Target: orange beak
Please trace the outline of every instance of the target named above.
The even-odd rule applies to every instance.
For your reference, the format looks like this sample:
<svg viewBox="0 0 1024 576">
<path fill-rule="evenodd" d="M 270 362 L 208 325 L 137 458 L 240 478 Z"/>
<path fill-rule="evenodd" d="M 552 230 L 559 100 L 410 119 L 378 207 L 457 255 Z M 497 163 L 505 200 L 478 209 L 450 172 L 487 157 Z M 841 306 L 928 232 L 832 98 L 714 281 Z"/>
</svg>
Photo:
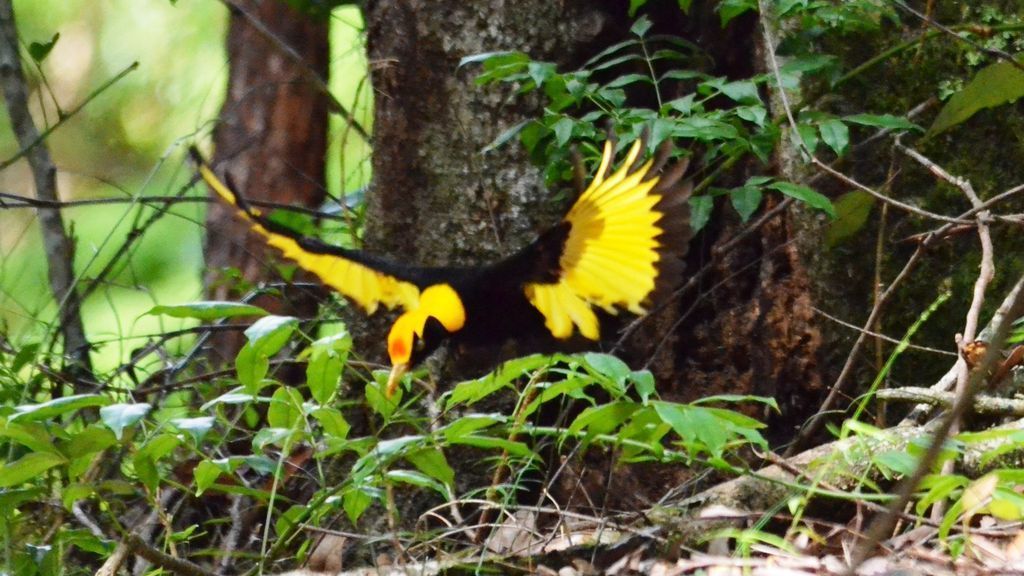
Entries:
<svg viewBox="0 0 1024 576">
<path fill-rule="evenodd" d="M 393 365 L 392 369 L 389 375 L 385 391 L 385 397 L 390 399 L 399 385 L 404 374 L 409 370 L 409 363 L 399 363 Z"/>
</svg>

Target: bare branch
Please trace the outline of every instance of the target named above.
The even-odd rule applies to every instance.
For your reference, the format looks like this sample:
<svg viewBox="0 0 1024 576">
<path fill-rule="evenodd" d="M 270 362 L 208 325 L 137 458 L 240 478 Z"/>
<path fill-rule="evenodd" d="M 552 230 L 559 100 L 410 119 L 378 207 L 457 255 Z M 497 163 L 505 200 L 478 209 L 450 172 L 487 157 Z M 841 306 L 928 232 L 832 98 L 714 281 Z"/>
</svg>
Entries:
<svg viewBox="0 0 1024 576">
<path fill-rule="evenodd" d="M 952 407 L 956 397 L 955 393 L 938 391 L 929 388 L 915 387 L 905 387 L 880 390 L 876 392 L 876 398 L 892 401 L 922 403 L 945 408 Z M 1020 400 L 988 396 L 977 396 L 972 407 L 972 411 L 977 413 L 1000 416 L 1024 417 L 1024 401 Z"/>
</svg>

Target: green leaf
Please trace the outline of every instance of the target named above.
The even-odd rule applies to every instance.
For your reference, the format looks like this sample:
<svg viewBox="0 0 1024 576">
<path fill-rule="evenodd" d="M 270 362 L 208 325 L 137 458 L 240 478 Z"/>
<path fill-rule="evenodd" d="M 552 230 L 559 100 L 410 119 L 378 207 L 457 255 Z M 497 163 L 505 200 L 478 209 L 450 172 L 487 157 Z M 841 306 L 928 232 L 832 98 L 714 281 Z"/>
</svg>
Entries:
<svg viewBox="0 0 1024 576">
<path fill-rule="evenodd" d="M 538 87 L 543 85 L 556 74 L 556 68 L 553 63 L 547 62 L 530 61 L 527 65 L 527 73 L 530 78 Z"/>
<path fill-rule="evenodd" d="M 673 431 L 680 436 L 685 444 L 690 445 L 697 442 L 698 446 L 689 446 L 699 450 L 703 449 L 716 456 L 721 454 L 729 438 L 729 432 L 709 409 L 661 401 L 653 401 L 651 404 L 660 418 L 672 427 Z"/>
<path fill-rule="evenodd" d="M 14 372 L 18 372 L 25 366 L 36 360 L 40 345 L 38 342 L 33 342 L 22 346 L 17 352 L 11 362 L 11 370 Z"/>
<path fill-rule="evenodd" d="M 822 139 L 833 151 L 837 156 L 841 156 L 845 151 L 849 142 L 849 132 L 848 128 L 841 120 L 833 118 L 824 121 L 819 124 L 819 130 Z"/>
<path fill-rule="evenodd" d="M 258 389 L 260 381 L 265 377 L 269 369 L 269 358 L 280 350 L 287 342 L 298 325 L 298 319 L 285 316 L 266 316 L 258 320 L 245 331 L 248 341 L 236 357 L 235 364 L 239 380 L 245 387 L 246 392 L 254 394 Z"/>
<path fill-rule="evenodd" d="M 449 410 L 456 405 L 461 404 L 471 405 L 505 387 L 518 378 L 553 362 L 552 357 L 541 355 L 530 355 L 505 362 L 493 372 L 479 379 L 461 382 L 453 388 L 445 405 L 445 410 Z"/>
<path fill-rule="evenodd" d="M 420 472 L 411 470 L 390 470 L 386 472 L 385 477 L 392 482 L 400 482 L 419 487 L 428 488 L 435 490 L 443 496 L 447 497 L 449 493 L 445 486 L 429 476 Z"/>
<path fill-rule="evenodd" d="M 804 54 L 788 60 L 781 68 L 782 72 L 791 74 L 811 72 L 834 66 L 836 65 L 837 59 L 835 56 L 822 54 Z"/>
<path fill-rule="evenodd" d="M 51 452 L 59 455 L 59 451 L 53 443 L 53 437 L 46 427 L 40 424 L 31 422 L 16 423 L 0 419 L 0 438 L 7 438 L 24 446 L 35 452 Z"/>
<path fill-rule="evenodd" d="M 145 445 L 140 449 L 138 453 L 153 459 L 154 461 L 158 461 L 164 458 L 173 452 L 173 450 L 182 443 L 177 434 L 165 433 L 156 436 L 146 441 Z"/>
<path fill-rule="evenodd" d="M 889 114 L 876 115 L 872 114 L 858 114 L 849 116 L 843 118 L 846 122 L 861 125 L 881 128 L 893 130 L 908 130 L 923 131 L 923 128 L 903 117 Z"/>
<path fill-rule="evenodd" d="M 235 388 L 207 402 L 200 407 L 200 411 L 204 412 L 215 406 L 222 404 L 233 405 L 251 403 L 261 399 L 253 394 L 243 392 L 241 388 Z"/>
<path fill-rule="evenodd" d="M 364 392 L 367 403 L 374 412 L 386 419 L 392 415 L 399 405 L 404 394 L 405 386 L 398 386 L 391 398 L 387 398 L 384 391 L 388 377 L 388 372 L 381 370 L 373 372 L 374 381 L 367 384 L 364 389 Z M 403 378 L 409 378 L 408 374 Z"/>
<path fill-rule="evenodd" d="M 1016 101 L 1024 94 L 1024 72 L 1017 68 L 1013 63 L 1004 61 L 993 64 L 983 69 L 961 90 L 952 96 L 940 112 L 927 132 L 928 136 L 933 136 L 961 124 L 982 109 L 992 108 Z"/>
<path fill-rule="evenodd" d="M 62 489 L 60 495 L 63 506 L 68 510 L 75 504 L 86 500 L 94 495 L 96 491 L 92 485 L 75 483 L 67 486 Z"/>
<path fill-rule="evenodd" d="M 610 354 L 592 352 L 583 354 L 582 358 L 587 365 L 599 374 L 607 377 L 619 383 L 624 383 L 626 378 L 632 372 L 627 364 L 617 357 Z"/>
<path fill-rule="evenodd" d="M 213 426 L 215 421 L 214 417 L 196 417 L 192 418 L 177 418 L 170 421 L 174 426 L 192 436 L 197 445 L 198 445 Z"/>
<path fill-rule="evenodd" d="M 453 485 L 455 481 L 455 473 L 449 464 L 445 456 L 443 451 L 437 448 L 429 447 L 405 455 L 405 459 L 411 463 L 419 470 L 423 473 L 431 477 L 448 486 Z"/>
<path fill-rule="evenodd" d="M 267 422 L 271 427 L 280 428 L 296 428 L 302 421 L 303 413 L 302 408 L 303 400 L 298 391 L 287 386 L 280 386 L 273 394 L 267 410 Z"/>
<path fill-rule="evenodd" d="M 28 481 L 39 477 L 43 472 L 67 462 L 62 456 L 48 452 L 32 452 L 13 462 L 8 463 L 0 469 L 0 488 L 7 488 L 19 485 Z"/>
<path fill-rule="evenodd" d="M 618 88 L 638 83 L 645 84 L 653 84 L 653 82 L 649 75 L 633 73 L 619 76 L 607 83 L 605 86 L 609 88 Z"/>
<path fill-rule="evenodd" d="M 332 407 L 321 407 L 312 411 L 311 415 L 319 422 L 326 435 L 331 437 L 343 439 L 347 437 L 351 427 L 340 411 Z"/>
<path fill-rule="evenodd" d="M 77 432 L 72 433 L 70 438 L 66 441 L 61 443 L 60 447 L 63 454 L 69 458 L 78 458 L 100 452 L 116 444 L 117 440 L 110 430 L 97 424 L 93 424 Z"/>
<path fill-rule="evenodd" d="M 671 101 L 666 104 L 668 107 L 681 113 L 682 115 L 687 116 L 693 112 L 695 99 L 696 96 L 693 92 L 683 97 Z"/>
<path fill-rule="evenodd" d="M 151 315 L 164 315 L 179 318 L 191 318 L 205 321 L 244 316 L 265 316 L 269 313 L 260 307 L 236 302 L 222 301 L 202 301 L 178 305 L 159 305 L 150 309 L 146 314 Z"/>
<path fill-rule="evenodd" d="M 757 0 L 721 0 L 718 5 L 718 10 L 720 15 L 721 25 L 724 29 L 730 21 L 746 12 L 757 9 Z"/>
<path fill-rule="evenodd" d="M 314 400 L 321 405 L 329 403 L 337 392 L 341 381 L 341 375 L 347 361 L 348 354 L 352 346 L 352 338 L 345 329 L 337 334 L 319 339 L 309 347 L 310 355 L 306 370 L 307 383 Z"/>
<path fill-rule="evenodd" d="M 819 131 L 815 125 L 804 123 L 799 123 L 797 126 L 797 132 L 807 149 L 807 153 L 814 155 L 817 148 L 819 140 L 818 135 Z M 793 142 L 796 142 L 795 137 Z"/>
<path fill-rule="evenodd" d="M 778 413 L 780 410 L 776 398 L 746 394 L 717 394 L 703 397 L 692 402 L 693 405 L 701 405 L 715 403 L 759 403 L 769 407 Z"/>
<path fill-rule="evenodd" d="M 485 154 L 500 147 L 520 133 L 525 127 L 535 121 L 532 120 L 526 120 L 516 124 L 505 130 L 495 138 L 492 142 L 488 144 L 481 150 L 481 154 Z"/>
<path fill-rule="evenodd" d="M 642 38 L 652 26 L 652 22 L 644 15 L 636 20 L 630 29 L 631 33 Z"/>
<path fill-rule="evenodd" d="M 209 460 L 204 459 L 194 468 L 193 475 L 196 486 L 196 496 L 200 496 L 208 488 L 226 471 L 222 467 Z"/>
<path fill-rule="evenodd" d="M 569 427 L 571 433 L 587 432 L 587 436 L 591 437 L 600 434 L 610 434 L 631 417 L 641 407 L 634 402 L 626 401 L 615 401 L 605 404 L 586 408 L 578 415 Z"/>
<path fill-rule="evenodd" d="M 821 210 L 828 214 L 831 217 L 835 218 L 836 214 L 835 209 L 830 200 L 821 194 L 807 187 L 787 182 L 778 181 L 769 185 L 769 187 L 804 203 L 813 208 Z"/>
<path fill-rule="evenodd" d="M 574 126 L 574 121 L 568 117 L 562 117 L 553 124 L 551 128 L 555 135 L 557 146 L 561 148 L 569 141 L 572 135 L 572 131 Z"/>
<path fill-rule="evenodd" d="M 117 440 L 121 440 L 123 431 L 127 427 L 133 425 L 147 415 L 152 408 L 151 404 L 145 403 L 140 403 L 136 404 L 116 404 L 104 407 L 100 409 L 100 417 L 102 422 L 112 430 Z"/>
<path fill-rule="evenodd" d="M 741 104 L 752 105 L 762 104 L 759 92 L 755 83 L 750 81 L 736 81 L 729 82 L 719 86 L 719 90 L 727 97 Z"/>
<path fill-rule="evenodd" d="M 35 62 L 40 63 L 49 55 L 60 37 L 59 32 L 54 34 L 48 42 L 33 42 L 29 44 L 28 49 L 29 54 Z"/>
<path fill-rule="evenodd" d="M 447 441 L 451 442 L 461 437 L 470 435 L 479 430 L 482 430 L 498 423 L 503 423 L 507 421 L 507 417 L 500 414 L 469 414 L 459 418 L 441 430 Z"/>
<path fill-rule="evenodd" d="M 760 206 L 763 196 L 761 188 L 754 186 L 740 186 L 729 191 L 729 195 L 731 203 L 741 217 L 742 222 L 747 222 Z"/>
<path fill-rule="evenodd" d="M 510 51 L 493 51 L 470 55 L 461 58 L 457 66 L 457 69 L 469 64 L 483 62 L 499 60 L 505 61 L 504 59 L 510 58 L 516 60 L 526 61 L 530 59 L 526 55 L 520 52 Z"/>
<path fill-rule="evenodd" d="M 239 352 L 235 359 L 235 369 L 239 381 L 243 386 L 246 395 L 253 397 L 259 390 L 261 382 L 269 371 L 269 357 L 260 353 L 247 342 Z"/>
<path fill-rule="evenodd" d="M 674 136 L 681 138 L 691 138 L 703 141 L 734 140 L 740 136 L 736 127 L 728 123 L 706 116 L 691 116 L 681 119 L 676 125 Z"/>
<path fill-rule="evenodd" d="M 9 417 L 9 421 L 37 421 L 52 418 L 70 412 L 78 411 L 83 408 L 98 406 L 106 406 L 112 402 L 111 398 L 94 394 L 83 394 L 62 397 L 39 404 L 16 406 L 13 414 Z"/>
<path fill-rule="evenodd" d="M 252 443 L 254 450 L 262 450 L 272 444 L 277 446 L 283 448 L 294 443 L 294 441 L 302 435 L 297 430 L 286 428 L 281 428 L 265 427 L 260 429 L 253 438 Z"/>
<path fill-rule="evenodd" d="M 757 105 L 751 106 L 741 106 L 734 109 L 737 116 L 744 120 L 752 123 L 760 127 L 764 127 L 767 120 L 767 111 L 763 106 Z"/>
<path fill-rule="evenodd" d="M 358 520 L 365 511 L 372 503 L 374 499 L 380 497 L 380 492 L 363 486 L 352 486 L 345 490 L 342 495 L 342 499 L 343 507 L 349 520 L 353 525 L 357 524 Z"/>
<path fill-rule="evenodd" d="M 508 452 L 511 456 L 527 458 L 528 457 L 536 456 L 527 445 L 521 442 L 513 441 L 506 438 L 500 438 L 472 435 L 461 435 L 456 438 L 451 440 L 451 443 L 489 449 L 501 450 Z"/>
<path fill-rule="evenodd" d="M 901 450 L 896 451 L 888 451 L 875 455 L 872 459 L 873 462 L 899 474 L 906 475 L 912 474 L 918 464 L 919 459 Z"/>
<path fill-rule="evenodd" d="M 854 190 L 839 197 L 835 202 L 836 219 L 830 224 L 826 234 L 826 246 L 830 248 L 855 235 L 866 223 L 875 202 L 874 198 L 869 193 L 858 190 Z"/>
<path fill-rule="evenodd" d="M 260 354 L 268 356 L 275 354 L 285 345 L 298 325 L 298 319 L 293 317 L 272 315 L 261 318 L 251 325 L 244 333 L 248 340 L 248 344 Z"/>
<path fill-rule="evenodd" d="M 707 195 L 700 196 L 692 196 L 689 200 L 691 215 L 691 226 L 695 234 L 700 231 L 706 225 L 710 218 L 713 207 L 714 197 Z"/>
</svg>

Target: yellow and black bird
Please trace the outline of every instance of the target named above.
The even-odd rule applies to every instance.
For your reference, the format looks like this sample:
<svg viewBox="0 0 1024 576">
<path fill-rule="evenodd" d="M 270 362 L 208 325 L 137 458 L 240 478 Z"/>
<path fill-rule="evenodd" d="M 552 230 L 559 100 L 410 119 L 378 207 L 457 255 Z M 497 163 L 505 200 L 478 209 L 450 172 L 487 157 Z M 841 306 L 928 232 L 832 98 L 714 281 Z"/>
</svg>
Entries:
<svg viewBox="0 0 1024 576">
<path fill-rule="evenodd" d="M 238 208 L 240 215 L 250 221 L 253 230 L 266 238 L 267 243 L 371 314 L 381 306 L 405 309 L 390 328 L 386 346 L 393 366 L 385 394 L 392 395 L 405 371 L 430 355 L 442 342 L 473 345 L 499 345 L 509 339 L 530 338 L 543 334 L 566 340 L 576 332 L 593 341 L 600 338 L 600 322 L 595 306 L 613 315 L 620 309 L 642 315 L 648 306 L 666 295 L 681 281 L 682 260 L 690 234 L 688 219 L 689 183 L 681 179 L 686 169 L 685 159 L 666 168 L 671 146 L 662 145 L 652 159 L 644 161 L 645 137 L 632 144 L 620 169 L 611 172 L 615 145 L 611 139 L 605 142 L 600 165 L 592 181 L 560 222 L 506 260 L 478 267 L 416 267 L 388 261 L 366 252 L 334 246 L 302 235 L 261 215 L 217 176 L 193 148 L 200 176 L 215 193 Z"/>
</svg>

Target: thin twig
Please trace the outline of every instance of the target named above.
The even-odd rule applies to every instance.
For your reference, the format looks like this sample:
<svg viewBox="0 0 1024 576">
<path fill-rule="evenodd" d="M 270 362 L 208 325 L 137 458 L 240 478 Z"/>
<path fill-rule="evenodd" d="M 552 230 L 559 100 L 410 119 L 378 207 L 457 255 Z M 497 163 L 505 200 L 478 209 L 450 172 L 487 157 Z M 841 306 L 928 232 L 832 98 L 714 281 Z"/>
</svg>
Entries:
<svg viewBox="0 0 1024 576">
<path fill-rule="evenodd" d="M 220 203 L 221 199 L 208 196 L 136 196 L 121 198 L 94 198 L 63 201 L 59 200 L 53 201 L 33 198 L 11 193 L 0 192 L 0 209 L 43 208 L 65 209 L 101 205 L 136 204 L 181 204 L 196 203 L 201 204 Z M 350 219 L 343 215 L 330 213 L 319 209 L 264 200 L 246 198 L 246 202 L 255 207 L 299 213 L 311 216 L 321 220 L 333 220 L 347 223 Z M 193 184 L 188 184 L 182 190 L 186 190 Z M 349 208 L 343 206 L 346 212 L 352 212 Z"/>
<path fill-rule="evenodd" d="M 59 116 L 56 122 L 46 128 L 34 138 L 22 145 L 21 149 L 10 158 L 0 162 L 0 172 L 27 155 L 55 131 L 75 116 L 87 105 L 139 66 L 138 62 L 133 62 L 87 95 L 78 105 Z"/>
<path fill-rule="evenodd" d="M 813 311 L 827 319 L 842 326 L 858 332 L 862 332 L 868 336 L 887 342 L 894 344 L 900 344 L 901 340 L 876 331 L 866 330 L 862 327 L 845 321 L 826 312 L 816 307 L 812 307 Z M 959 355 L 955 352 L 909 343 L 906 348 L 913 350 L 949 356 L 957 357 Z"/>
</svg>

